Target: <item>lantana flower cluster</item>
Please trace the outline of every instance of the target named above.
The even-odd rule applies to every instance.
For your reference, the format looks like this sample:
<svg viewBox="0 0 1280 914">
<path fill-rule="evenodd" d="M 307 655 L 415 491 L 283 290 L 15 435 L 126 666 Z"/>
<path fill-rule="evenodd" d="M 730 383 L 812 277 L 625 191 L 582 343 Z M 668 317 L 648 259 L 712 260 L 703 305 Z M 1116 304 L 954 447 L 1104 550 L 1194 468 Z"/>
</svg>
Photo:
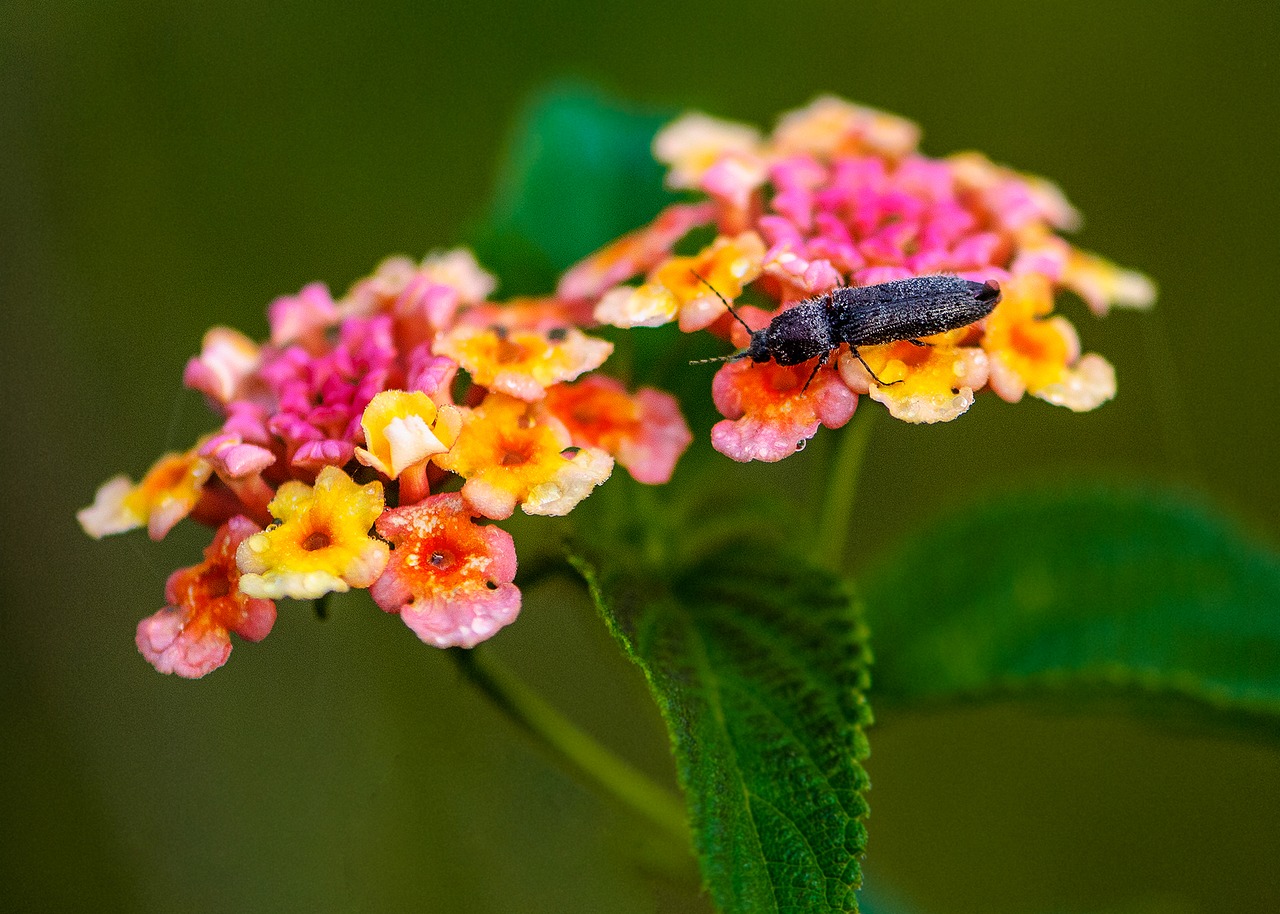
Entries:
<svg viewBox="0 0 1280 914">
<path fill-rule="evenodd" d="M 1078 226 L 1078 214 L 1054 185 L 968 152 L 937 159 L 918 152 L 919 128 L 897 117 L 827 96 L 782 117 L 772 134 L 693 113 L 659 131 L 653 150 L 684 199 L 566 271 L 552 297 L 491 302 L 496 283 L 464 249 L 413 260 L 391 257 L 337 300 L 318 282 L 269 305 L 270 338 L 261 344 L 230 328 L 212 328 L 184 371 L 184 384 L 203 393 L 223 422 L 185 452 L 164 455 L 137 484 L 123 475 L 107 481 L 78 519 L 94 538 L 143 527 L 158 541 L 186 517 L 214 530 L 203 561 L 170 575 L 163 608 L 137 626 L 137 648 L 159 671 L 199 677 L 227 661 L 233 632 L 255 642 L 270 633 L 280 598 L 311 600 L 359 587 L 431 645 L 472 647 L 514 620 L 521 606 L 513 538 L 498 525 L 518 508 L 531 515 L 566 515 L 621 465 L 643 484 L 665 483 L 692 437 L 674 396 L 655 389 L 630 390 L 600 370 L 613 345 L 589 332 L 601 323 L 631 329 L 677 322 L 683 332 L 710 331 L 739 349 L 784 310 L 837 289 L 941 273 L 1000 286 L 1001 300 L 984 320 L 930 337 L 839 350 L 800 366 L 733 358 L 719 368 L 710 386 L 722 419 L 710 431 L 714 448 L 737 461 L 781 461 L 819 430 L 847 424 L 865 394 L 908 423 L 948 422 L 966 411 L 983 388 L 1012 403 L 1028 394 L 1081 412 L 1115 396 L 1115 372 L 1102 355 L 1083 353 L 1075 327 L 1054 309 L 1060 291 L 1073 291 L 1100 317 L 1113 306 L 1148 307 L 1156 295 L 1149 279 L 1071 246 L 1060 234 Z"/>
<path fill-rule="evenodd" d="M 184 371 L 184 384 L 203 393 L 222 419 L 222 426 L 183 453 L 167 454 L 137 484 L 122 475 L 107 482 L 77 518 L 94 538 L 144 527 L 156 541 L 187 517 L 215 530 L 203 561 L 169 576 L 163 609 L 138 624 L 136 646 L 159 671 L 195 678 L 223 665 L 231 650 L 230 632 L 255 642 L 270 633 L 280 597 L 308 600 L 366 587 L 375 601 L 430 645 L 472 647 L 513 621 L 521 607 L 514 539 L 498 525 L 519 507 L 528 514 L 557 516 L 569 513 L 621 464 L 639 481 L 656 485 L 667 480 L 692 437 L 674 397 L 657 389 L 628 390 L 618 381 L 595 373 L 611 354 L 612 344 L 582 331 L 591 322 L 590 308 L 558 298 L 489 302 L 496 283 L 464 249 L 424 259 L 391 258 L 337 301 L 318 283 L 269 305 L 270 340 L 260 344 L 231 328 L 212 328 Z"/>
<path fill-rule="evenodd" d="M 735 460 L 777 461 L 795 452 L 821 425 L 837 428 L 851 419 L 860 395 L 869 395 L 897 418 L 914 423 L 950 421 L 965 412 L 984 387 L 1010 403 L 1029 395 L 1078 411 L 1091 410 L 1115 396 L 1114 369 L 1100 354 L 1082 354 L 1078 333 L 1070 321 L 1054 311 L 1058 291 L 1075 291 L 1099 317 L 1115 306 L 1142 308 L 1153 304 L 1156 290 L 1148 278 L 1073 247 L 1058 234 L 1078 227 L 1079 215 L 1053 183 L 1006 168 L 973 151 L 935 159 L 918 152 L 919 129 L 909 121 L 829 96 L 783 116 L 769 137 L 749 126 L 691 113 L 670 124 L 655 137 L 654 154 L 669 167 L 667 185 L 692 197 L 667 207 L 651 224 L 622 237 L 567 271 L 559 285 L 558 296 L 591 308 L 597 321 L 622 327 L 652 327 L 675 321 L 687 332 L 709 329 L 741 348 L 748 337 L 720 300 L 732 301 L 750 329 L 760 329 L 782 310 L 841 286 L 864 286 L 933 273 L 998 284 L 1003 296 L 992 314 L 975 325 L 924 338 L 842 351 L 814 374 L 815 362 L 794 366 L 736 360 L 721 366 L 712 384 L 712 398 L 724 418 L 712 428 L 712 446 Z M 685 253 L 676 248 L 711 233 L 711 240 Z"/>
</svg>

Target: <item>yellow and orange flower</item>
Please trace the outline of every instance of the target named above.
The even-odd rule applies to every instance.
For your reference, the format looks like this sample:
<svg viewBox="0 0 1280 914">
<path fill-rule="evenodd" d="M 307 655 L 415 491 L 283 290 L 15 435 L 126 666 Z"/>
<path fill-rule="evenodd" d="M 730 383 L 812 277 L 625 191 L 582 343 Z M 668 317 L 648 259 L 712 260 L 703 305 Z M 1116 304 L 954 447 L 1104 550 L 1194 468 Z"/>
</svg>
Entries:
<svg viewBox="0 0 1280 914">
<path fill-rule="evenodd" d="M 1098 354 L 1081 356 L 1079 338 L 1073 325 L 1063 317 L 1052 315 L 1053 305 L 1052 288 L 1048 280 L 1038 274 L 1024 274 L 1004 283 L 1002 301 L 986 320 L 982 344 L 990 359 L 990 387 L 1007 402 L 1017 402 L 1026 393 L 1076 411 L 1091 410 L 1112 398 L 1116 390 L 1115 374 L 1111 365 Z"/>
<path fill-rule="evenodd" d="M 764 241 L 754 232 L 746 232 L 733 237 L 721 237 L 694 256 L 670 258 L 654 270 L 646 283 L 637 288 L 622 286 L 607 293 L 596 307 L 595 316 L 597 321 L 619 327 L 660 326 L 678 318 L 681 330 L 691 331 L 708 327 L 726 313 L 719 295 L 731 302 L 741 294 L 744 286 L 757 278 L 761 273 L 765 252 Z"/>
<path fill-rule="evenodd" d="M 327 593 L 371 586 L 388 562 L 388 545 L 368 534 L 384 507 L 383 486 L 377 481 L 361 486 L 336 467 L 325 466 L 312 487 L 296 480 L 283 483 L 268 508 L 279 524 L 242 542 L 237 552 L 241 591 L 251 597 L 314 599 Z"/>
<path fill-rule="evenodd" d="M 461 325 L 437 341 L 435 353 L 451 358 L 469 373 L 475 384 L 530 402 L 541 399 L 548 387 L 577 377 L 600 366 L 612 352 L 613 344 L 590 336 L 573 327 L 559 327 L 546 330 L 509 330 L 503 326 L 481 327 Z"/>
<path fill-rule="evenodd" d="M 885 405 L 895 418 L 914 423 L 932 423 L 954 419 L 967 410 L 974 400 L 974 392 L 986 384 L 989 372 L 988 357 L 980 347 L 959 345 L 970 332 L 967 328 L 924 338 L 924 347 L 905 341 L 859 348 L 865 366 L 849 350 L 842 353 L 838 361 L 839 374 L 852 391 L 869 394 L 872 399 Z"/>
<path fill-rule="evenodd" d="M 214 469 L 194 448 L 184 453 L 173 453 L 162 456 L 137 485 L 121 474 L 105 482 L 96 493 L 94 503 L 78 512 L 77 518 L 85 532 L 96 539 L 147 525 L 149 536 L 154 540 L 160 540 L 180 521 L 194 509 Z"/>
<path fill-rule="evenodd" d="M 460 436 L 448 453 L 432 458 L 437 465 L 466 479 L 461 495 L 481 514 L 495 520 L 509 517 L 518 503 L 527 514 L 560 516 L 567 513 L 611 474 L 614 461 L 605 451 L 590 446 L 575 450 L 570 434 L 562 422 L 522 401 L 500 393 L 490 393 L 479 407 L 466 411 Z"/>
<path fill-rule="evenodd" d="M 557 287 L 557 294 L 566 299 L 575 300 L 594 299 L 610 288 L 632 277 L 650 270 L 669 255 L 677 243 L 694 227 L 708 223 L 712 214 L 712 206 L 705 202 L 697 204 L 674 204 L 666 209 L 650 224 L 628 233 L 585 259 L 564 274 Z"/>
</svg>

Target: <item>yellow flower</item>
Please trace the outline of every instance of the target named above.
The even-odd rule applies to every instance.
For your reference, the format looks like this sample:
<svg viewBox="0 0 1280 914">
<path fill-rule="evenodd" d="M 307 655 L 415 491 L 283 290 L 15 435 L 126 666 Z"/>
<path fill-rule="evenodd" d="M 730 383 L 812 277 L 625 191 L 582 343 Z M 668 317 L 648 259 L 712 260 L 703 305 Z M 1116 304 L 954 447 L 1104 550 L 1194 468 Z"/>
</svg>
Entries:
<svg viewBox="0 0 1280 914">
<path fill-rule="evenodd" d="M 200 498 L 204 485 L 212 473 L 213 467 L 193 449 L 181 454 L 167 454 L 161 457 L 137 485 L 123 475 L 114 477 L 99 488 L 93 504 L 77 513 L 77 518 L 85 532 L 95 539 L 145 526 L 152 540 L 160 540 L 183 518 L 190 514 Z"/>
<path fill-rule="evenodd" d="M 957 345 L 968 333 L 968 327 L 924 338 L 925 346 L 918 346 L 906 341 L 859 348 L 859 354 L 883 384 L 877 382 L 851 352 L 841 353 L 839 371 L 846 384 L 857 393 L 866 393 L 887 407 L 891 415 L 904 421 L 916 423 L 932 423 L 951 420 L 965 412 L 974 401 L 974 391 L 985 385 L 988 375 L 988 357 L 983 350 L 974 346 Z"/>
<path fill-rule="evenodd" d="M 435 348 L 436 353 L 453 359 L 470 374 L 475 384 L 530 402 L 541 399 L 550 385 L 573 379 L 600 366 L 612 352 L 613 344 L 588 336 L 575 328 L 565 327 L 551 328 L 544 331 L 526 330 L 509 330 L 502 326 L 478 327 L 462 325 L 457 327 L 439 340 Z"/>
<path fill-rule="evenodd" d="M 1048 280 L 1039 274 L 1029 273 L 1011 279 L 1002 285 L 1003 299 L 986 321 L 982 344 L 990 359 L 990 387 L 1007 402 L 1017 402 L 1026 393 L 1076 411 L 1090 411 L 1115 396 L 1116 388 L 1114 369 L 1106 360 L 1094 353 L 1081 357 L 1079 338 L 1073 325 L 1063 317 L 1051 315 L 1053 307 L 1052 289 Z"/>
<path fill-rule="evenodd" d="M 461 426 L 461 415 L 456 407 L 436 405 L 427 394 L 420 391 L 387 390 L 377 394 L 366 407 L 361 421 L 367 448 L 355 447 L 355 456 L 364 465 L 372 467 L 394 480 L 406 469 L 448 449 L 456 439 Z"/>
<path fill-rule="evenodd" d="M 591 446 L 573 450 L 571 436 L 562 422 L 504 394 L 491 393 L 479 407 L 466 413 L 459 439 L 448 453 L 432 458 L 437 465 L 467 479 L 461 494 L 478 512 L 492 519 L 509 518 L 518 502 L 527 514 L 560 516 L 567 513 L 612 473 L 614 461 L 606 452 Z"/>
<path fill-rule="evenodd" d="M 237 550 L 237 565 L 241 569 L 240 590 L 250 597 L 314 599 L 330 592 L 345 592 L 351 587 L 368 587 L 377 579 L 388 561 L 389 549 L 385 543 L 369 536 L 369 531 L 384 507 L 383 488 L 379 481 L 360 486 L 335 466 L 323 467 L 314 487 L 294 480 L 281 485 L 268 510 L 281 523 L 244 541 Z"/>
</svg>

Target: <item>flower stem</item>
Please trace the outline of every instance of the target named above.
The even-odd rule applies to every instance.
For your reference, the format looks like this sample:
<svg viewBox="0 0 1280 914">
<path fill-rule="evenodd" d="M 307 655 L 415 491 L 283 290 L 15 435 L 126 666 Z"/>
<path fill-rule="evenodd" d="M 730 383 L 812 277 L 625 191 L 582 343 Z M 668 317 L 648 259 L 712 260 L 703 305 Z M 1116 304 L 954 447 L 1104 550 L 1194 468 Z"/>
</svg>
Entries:
<svg viewBox="0 0 1280 914">
<path fill-rule="evenodd" d="M 399 506 L 415 504 L 423 500 L 429 493 L 429 489 L 427 477 L 427 464 L 425 460 L 404 469 L 401 473 L 399 479 Z"/>
<path fill-rule="evenodd" d="M 447 651 L 462 673 L 504 713 L 555 759 L 584 780 L 613 798 L 643 819 L 660 829 L 683 848 L 691 847 L 684 806 L 678 798 L 581 730 L 556 709 L 495 663 L 491 656 L 476 649 L 455 648 Z"/>
<path fill-rule="evenodd" d="M 864 408 L 856 412 L 849 426 L 841 432 L 829 470 L 826 495 L 818 525 L 818 536 L 812 552 L 816 562 L 837 570 L 845 554 L 852 510 L 860 471 L 870 438 L 876 410 Z"/>
</svg>

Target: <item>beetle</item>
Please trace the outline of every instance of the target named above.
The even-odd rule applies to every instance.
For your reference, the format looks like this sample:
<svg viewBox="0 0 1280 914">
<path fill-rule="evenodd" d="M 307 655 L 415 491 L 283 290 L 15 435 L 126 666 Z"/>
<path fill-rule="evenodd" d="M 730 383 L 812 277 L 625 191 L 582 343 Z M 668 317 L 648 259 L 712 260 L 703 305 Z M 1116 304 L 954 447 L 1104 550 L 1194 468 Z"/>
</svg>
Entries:
<svg viewBox="0 0 1280 914">
<path fill-rule="evenodd" d="M 886 386 L 862 359 L 857 347 L 905 340 L 919 346 L 927 345 L 918 338 L 964 327 L 989 315 L 1001 299 L 1000 285 L 992 280 L 982 283 L 946 275 L 927 275 L 860 287 L 840 287 L 804 301 L 776 315 L 766 327 L 753 331 L 719 292 L 703 280 L 750 335 L 748 346 L 730 355 L 701 361 L 733 361 L 748 358 L 757 363 L 771 361 L 785 367 L 819 358 L 804 390 L 840 345 L 845 344 L 879 384 Z"/>
</svg>

